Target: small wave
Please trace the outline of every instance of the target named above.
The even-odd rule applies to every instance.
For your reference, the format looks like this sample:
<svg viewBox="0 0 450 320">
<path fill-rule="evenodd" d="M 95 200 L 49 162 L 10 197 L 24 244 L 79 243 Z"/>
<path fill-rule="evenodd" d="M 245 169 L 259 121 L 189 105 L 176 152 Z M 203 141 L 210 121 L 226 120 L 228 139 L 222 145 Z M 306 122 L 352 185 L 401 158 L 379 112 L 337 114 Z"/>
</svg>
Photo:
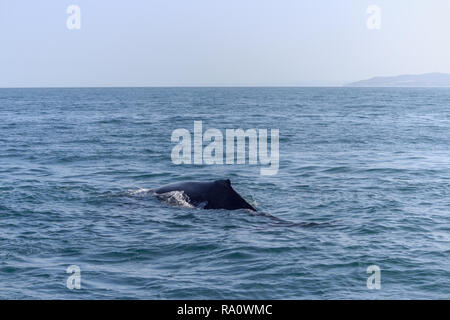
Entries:
<svg viewBox="0 0 450 320">
<path fill-rule="evenodd" d="M 323 172 L 332 173 L 344 173 L 352 171 L 353 170 L 349 167 L 345 166 L 336 166 L 338 167 L 333 167 L 323 170 Z"/>
</svg>

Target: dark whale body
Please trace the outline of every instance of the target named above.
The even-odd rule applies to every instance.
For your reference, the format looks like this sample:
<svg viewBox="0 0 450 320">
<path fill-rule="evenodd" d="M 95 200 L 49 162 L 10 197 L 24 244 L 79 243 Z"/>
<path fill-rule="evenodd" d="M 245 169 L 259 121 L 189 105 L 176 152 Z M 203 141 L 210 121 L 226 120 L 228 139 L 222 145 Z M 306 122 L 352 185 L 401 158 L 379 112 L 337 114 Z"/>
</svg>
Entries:
<svg viewBox="0 0 450 320">
<path fill-rule="evenodd" d="M 167 185 L 152 190 L 156 195 L 176 191 L 182 191 L 189 199 L 189 203 L 197 207 L 200 207 L 204 209 L 224 209 L 228 210 L 247 209 L 254 211 L 256 211 L 256 209 L 248 203 L 232 188 L 230 180 L 217 180 L 210 182 L 197 182 L 193 181 L 176 183 Z"/>
</svg>

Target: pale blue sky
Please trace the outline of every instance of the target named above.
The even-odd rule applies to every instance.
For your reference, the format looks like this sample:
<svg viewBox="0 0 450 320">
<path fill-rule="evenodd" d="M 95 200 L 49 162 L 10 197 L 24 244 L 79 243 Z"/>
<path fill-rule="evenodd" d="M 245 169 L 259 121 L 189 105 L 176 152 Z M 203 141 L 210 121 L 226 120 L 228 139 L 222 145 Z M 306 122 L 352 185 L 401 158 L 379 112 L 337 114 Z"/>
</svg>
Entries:
<svg viewBox="0 0 450 320">
<path fill-rule="evenodd" d="M 442 72 L 450 73 L 450 1 L 445 0 L 232 0 L 40 0 L 0 0 L 0 87 L 119 86 L 195 86 L 334 85 L 375 76 L 411 73 Z M 67 6 L 75 4 L 81 7 L 81 30 L 67 30 Z M 373 3 L 381 8 L 381 30 L 368 30 L 366 8 Z"/>
</svg>

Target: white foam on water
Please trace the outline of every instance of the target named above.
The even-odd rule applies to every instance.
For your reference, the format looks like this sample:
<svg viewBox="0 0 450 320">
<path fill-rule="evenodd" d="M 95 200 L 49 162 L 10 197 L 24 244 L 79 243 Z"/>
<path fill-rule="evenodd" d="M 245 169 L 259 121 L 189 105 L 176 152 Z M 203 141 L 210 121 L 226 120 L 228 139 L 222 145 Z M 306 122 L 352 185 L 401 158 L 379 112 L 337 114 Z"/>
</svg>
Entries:
<svg viewBox="0 0 450 320">
<path fill-rule="evenodd" d="M 136 190 L 129 190 L 128 193 L 133 196 L 144 196 L 151 192 L 151 189 L 144 188 L 140 188 Z"/>
<path fill-rule="evenodd" d="M 195 208 L 190 202 L 189 196 L 187 195 L 182 191 L 173 191 L 169 192 L 160 194 L 157 194 L 158 199 L 159 199 L 171 205 L 180 207 Z"/>
</svg>

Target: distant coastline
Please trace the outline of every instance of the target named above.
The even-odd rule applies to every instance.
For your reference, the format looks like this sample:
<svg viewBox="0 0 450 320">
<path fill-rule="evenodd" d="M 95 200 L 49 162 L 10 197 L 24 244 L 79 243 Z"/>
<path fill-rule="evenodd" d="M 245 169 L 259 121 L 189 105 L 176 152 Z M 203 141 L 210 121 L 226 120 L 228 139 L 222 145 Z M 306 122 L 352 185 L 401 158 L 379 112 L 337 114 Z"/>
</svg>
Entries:
<svg viewBox="0 0 450 320">
<path fill-rule="evenodd" d="M 442 73 L 427 73 L 425 74 L 419 74 L 403 75 L 388 77 L 375 77 L 350 83 L 343 85 L 346 87 L 450 87 L 450 74 Z"/>
</svg>

